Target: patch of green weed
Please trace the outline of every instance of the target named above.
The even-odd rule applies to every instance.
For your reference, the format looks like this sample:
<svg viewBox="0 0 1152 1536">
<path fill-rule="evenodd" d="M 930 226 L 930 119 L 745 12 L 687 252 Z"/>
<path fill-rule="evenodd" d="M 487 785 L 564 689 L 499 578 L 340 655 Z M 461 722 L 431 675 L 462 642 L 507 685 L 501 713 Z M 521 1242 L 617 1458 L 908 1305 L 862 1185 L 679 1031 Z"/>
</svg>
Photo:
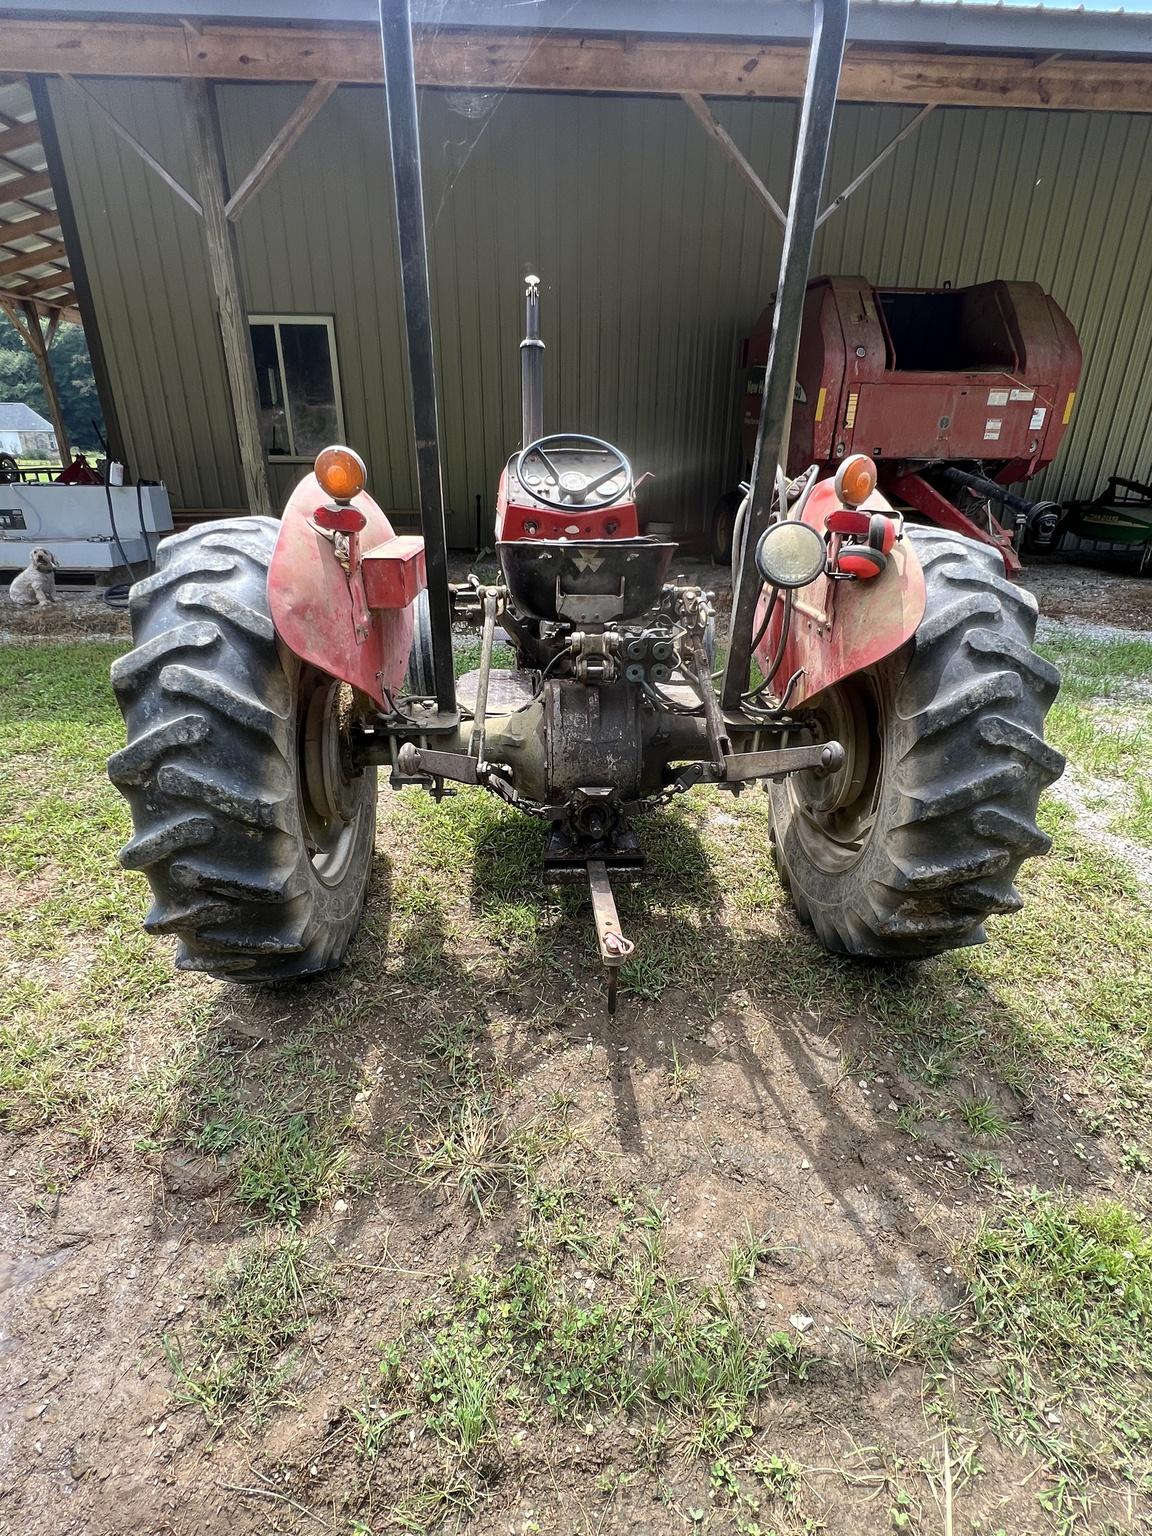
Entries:
<svg viewBox="0 0 1152 1536">
<path fill-rule="evenodd" d="M 259 1417 L 281 1399 L 297 1368 L 288 1348 L 306 1335 L 314 1315 L 329 1303 L 334 1295 L 330 1267 L 311 1261 L 305 1241 L 295 1238 L 265 1239 L 231 1256 L 211 1285 L 198 1317 L 186 1333 L 168 1335 L 163 1344 L 174 1379 L 173 1394 L 179 1403 L 194 1406 L 215 1427 L 242 1404 Z"/>
</svg>

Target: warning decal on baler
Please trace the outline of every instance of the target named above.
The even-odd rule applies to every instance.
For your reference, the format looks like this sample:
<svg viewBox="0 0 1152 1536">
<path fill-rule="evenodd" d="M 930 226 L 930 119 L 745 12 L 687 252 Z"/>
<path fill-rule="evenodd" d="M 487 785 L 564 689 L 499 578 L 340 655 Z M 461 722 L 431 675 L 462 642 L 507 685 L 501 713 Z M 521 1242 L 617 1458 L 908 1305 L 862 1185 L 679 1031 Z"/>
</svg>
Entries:
<svg viewBox="0 0 1152 1536">
<path fill-rule="evenodd" d="M 994 389 L 989 391 L 987 401 L 988 406 L 1004 406 L 1008 404 L 1010 391 L 1006 389 Z"/>
<path fill-rule="evenodd" d="M 858 391 L 851 391 L 848 397 L 844 426 L 846 430 L 851 430 L 854 426 L 856 415 L 859 395 Z"/>
<path fill-rule="evenodd" d="M 991 418 L 986 420 L 985 424 L 984 437 L 985 441 L 994 441 L 999 439 L 1002 425 L 1002 420 L 998 418 Z"/>
<path fill-rule="evenodd" d="M 1030 421 L 1030 431 L 1038 431 L 1043 427 L 1046 416 L 1046 407 L 1036 407 L 1033 412 Z"/>
</svg>

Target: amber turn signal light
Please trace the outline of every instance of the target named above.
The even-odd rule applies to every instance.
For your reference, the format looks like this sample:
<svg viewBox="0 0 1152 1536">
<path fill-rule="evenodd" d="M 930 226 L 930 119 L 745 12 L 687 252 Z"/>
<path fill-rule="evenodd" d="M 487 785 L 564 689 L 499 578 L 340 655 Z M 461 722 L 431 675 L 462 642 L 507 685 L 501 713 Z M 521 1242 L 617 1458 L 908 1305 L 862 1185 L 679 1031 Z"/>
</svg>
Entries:
<svg viewBox="0 0 1152 1536">
<path fill-rule="evenodd" d="M 875 490 L 877 482 L 877 469 L 873 460 L 865 454 L 854 454 L 846 458 L 840 465 L 835 475 L 834 486 L 837 496 L 845 506 L 854 507 L 862 505 Z"/>
<path fill-rule="evenodd" d="M 335 445 L 324 448 L 316 458 L 314 467 L 317 480 L 325 493 L 337 502 L 348 502 L 365 489 L 366 469 L 364 462 L 358 454 L 346 446 Z"/>
</svg>

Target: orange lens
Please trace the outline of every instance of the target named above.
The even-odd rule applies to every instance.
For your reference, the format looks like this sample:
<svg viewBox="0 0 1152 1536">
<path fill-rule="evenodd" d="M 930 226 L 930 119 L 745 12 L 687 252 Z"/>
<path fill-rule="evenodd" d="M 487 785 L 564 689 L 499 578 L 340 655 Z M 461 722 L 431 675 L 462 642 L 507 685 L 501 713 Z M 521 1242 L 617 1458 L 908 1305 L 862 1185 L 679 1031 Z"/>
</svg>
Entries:
<svg viewBox="0 0 1152 1536">
<path fill-rule="evenodd" d="M 855 454 L 845 459 L 837 470 L 834 483 L 837 494 L 844 505 L 854 507 L 863 504 L 876 488 L 877 478 L 876 464 L 865 454 Z"/>
<path fill-rule="evenodd" d="M 366 467 L 359 455 L 345 446 L 329 446 L 322 450 L 315 460 L 315 474 L 321 487 L 327 495 L 338 501 L 349 501 L 364 489 L 366 482 Z"/>
</svg>

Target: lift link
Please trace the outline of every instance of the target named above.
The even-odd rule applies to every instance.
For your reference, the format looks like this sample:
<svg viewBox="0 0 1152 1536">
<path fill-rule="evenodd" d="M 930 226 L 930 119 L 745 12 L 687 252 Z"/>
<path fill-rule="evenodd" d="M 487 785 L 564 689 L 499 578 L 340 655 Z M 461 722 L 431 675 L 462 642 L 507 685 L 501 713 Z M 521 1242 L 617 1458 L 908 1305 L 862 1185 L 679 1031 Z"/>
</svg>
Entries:
<svg viewBox="0 0 1152 1536">
<path fill-rule="evenodd" d="M 483 751 L 489 686 L 495 630 L 502 594 L 500 588 L 486 587 L 481 589 L 483 620 L 481 651 L 473 724 L 468 755 L 479 763 L 483 762 Z"/>
<path fill-rule="evenodd" d="M 737 783 L 769 778 L 781 778 L 798 771 L 810 770 L 831 773 L 842 767 L 845 760 L 844 748 L 837 740 L 808 746 L 731 754 L 724 759 L 721 783 Z"/>
</svg>

